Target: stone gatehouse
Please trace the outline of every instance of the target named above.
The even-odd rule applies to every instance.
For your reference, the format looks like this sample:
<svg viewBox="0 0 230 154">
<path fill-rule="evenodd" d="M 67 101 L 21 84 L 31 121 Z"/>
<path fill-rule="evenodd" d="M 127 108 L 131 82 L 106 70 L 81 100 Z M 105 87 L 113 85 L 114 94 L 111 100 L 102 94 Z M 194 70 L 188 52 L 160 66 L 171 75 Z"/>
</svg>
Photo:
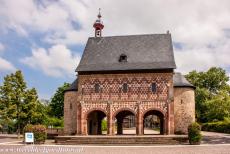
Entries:
<svg viewBox="0 0 230 154">
<path fill-rule="evenodd" d="M 144 121 L 147 116 L 151 115 L 155 115 L 159 118 L 160 124 L 160 134 L 187 133 L 187 127 L 191 122 L 195 121 L 195 108 L 194 91 L 195 87 L 188 82 L 181 73 L 175 73 L 174 70 L 176 67 L 174 57 L 172 41 L 170 33 L 160 34 L 135 35 L 102 37 L 102 30 L 104 26 L 101 21 L 101 16 L 99 12 L 98 18 L 94 24 L 95 32 L 95 37 L 90 37 L 88 40 L 80 62 L 76 70 L 77 74 L 77 78 L 65 92 L 64 105 L 64 131 L 66 135 L 91 135 L 102 134 L 102 120 L 106 118 L 107 128 L 107 135 L 123 134 L 123 124 L 125 117 L 132 115 L 135 117 L 135 129 L 137 135 L 144 135 Z"/>
</svg>

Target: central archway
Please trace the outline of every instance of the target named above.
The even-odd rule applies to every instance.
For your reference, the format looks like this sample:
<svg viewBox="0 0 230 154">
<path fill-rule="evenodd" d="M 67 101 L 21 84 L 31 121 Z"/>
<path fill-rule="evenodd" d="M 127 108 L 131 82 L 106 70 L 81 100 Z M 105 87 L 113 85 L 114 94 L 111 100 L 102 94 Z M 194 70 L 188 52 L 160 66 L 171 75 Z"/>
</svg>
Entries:
<svg viewBox="0 0 230 154">
<path fill-rule="evenodd" d="M 115 115 L 116 120 L 115 121 L 117 133 L 115 134 L 120 135 L 127 135 L 136 134 L 136 120 L 134 112 L 133 112 L 129 110 L 122 110 Z"/>
<path fill-rule="evenodd" d="M 103 111 L 97 110 L 93 110 L 95 111 L 92 111 L 88 114 L 87 119 L 87 125 L 88 131 L 87 129 L 88 135 L 98 135 L 107 134 L 102 132 L 106 132 L 107 131 L 102 129 L 104 129 L 103 126 L 104 122 L 106 125 L 106 115 Z"/>
<path fill-rule="evenodd" d="M 143 119 L 143 133 L 146 134 L 159 134 L 163 135 L 165 130 L 164 118 L 164 114 L 161 112 L 157 110 L 150 110 L 145 113 L 144 112 Z"/>
</svg>

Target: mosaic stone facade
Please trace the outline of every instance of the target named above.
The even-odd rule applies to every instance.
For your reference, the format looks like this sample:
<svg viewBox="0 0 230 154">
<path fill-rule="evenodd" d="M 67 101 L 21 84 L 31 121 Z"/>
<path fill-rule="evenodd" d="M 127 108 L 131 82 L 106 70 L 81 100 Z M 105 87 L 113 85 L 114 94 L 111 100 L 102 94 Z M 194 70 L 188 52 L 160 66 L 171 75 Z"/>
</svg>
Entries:
<svg viewBox="0 0 230 154">
<path fill-rule="evenodd" d="M 78 75 L 78 85 L 77 98 L 74 103 L 77 108 L 75 114 L 77 115 L 75 120 L 73 116 L 69 117 L 70 121 L 77 121 L 76 126 L 76 131 L 72 131 L 71 133 L 82 134 L 87 134 L 87 117 L 91 112 L 96 110 L 104 112 L 106 115 L 108 123 L 108 134 L 113 136 L 114 132 L 114 127 L 115 117 L 119 112 L 127 110 L 135 114 L 136 120 L 136 133 L 140 135 L 143 134 L 143 118 L 145 114 L 149 111 L 154 110 L 161 112 L 163 116 L 164 122 L 164 134 L 174 134 L 174 122 L 173 99 L 172 93 L 173 89 L 173 73 L 137 73 L 135 74 L 105 74 L 83 75 Z M 123 92 L 122 88 L 123 83 L 127 83 L 128 87 L 127 92 Z M 152 83 L 156 83 L 156 92 L 153 92 L 151 88 Z M 100 85 L 99 92 L 95 92 L 95 87 L 96 83 Z M 66 102 L 70 100 L 65 99 L 65 105 L 68 106 Z M 64 132 L 69 133 L 66 128 Z M 68 115 L 66 115 L 66 119 L 68 119 Z"/>
</svg>

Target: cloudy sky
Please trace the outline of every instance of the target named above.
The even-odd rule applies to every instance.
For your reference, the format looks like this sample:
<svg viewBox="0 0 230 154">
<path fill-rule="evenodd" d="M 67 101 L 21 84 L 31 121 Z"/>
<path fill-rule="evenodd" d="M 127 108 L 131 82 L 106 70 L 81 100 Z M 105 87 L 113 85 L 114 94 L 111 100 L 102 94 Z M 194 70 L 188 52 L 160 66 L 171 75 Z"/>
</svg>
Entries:
<svg viewBox="0 0 230 154">
<path fill-rule="evenodd" d="M 98 8 L 102 8 L 102 19 L 105 25 L 103 33 L 104 36 L 118 35 L 166 33 L 168 29 L 172 35 L 177 66 L 177 70 L 185 74 L 192 70 L 203 71 L 210 67 L 215 66 L 223 67 L 230 74 L 230 0 L 134 0 L 0 0 L 0 85 L 4 76 L 18 69 L 22 70 L 29 87 L 35 87 L 38 91 L 40 98 L 51 98 L 57 87 L 66 82 L 72 82 L 76 76 L 74 71 L 78 64 L 88 37 L 93 36 L 94 32 L 92 25 L 96 19 Z"/>
</svg>

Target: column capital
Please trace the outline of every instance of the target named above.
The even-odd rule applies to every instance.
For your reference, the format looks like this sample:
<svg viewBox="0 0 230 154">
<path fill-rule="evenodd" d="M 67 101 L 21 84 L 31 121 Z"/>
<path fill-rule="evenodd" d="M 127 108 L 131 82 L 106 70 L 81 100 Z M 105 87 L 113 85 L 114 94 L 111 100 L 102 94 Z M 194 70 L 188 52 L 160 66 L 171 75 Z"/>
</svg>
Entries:
<svg viewBox="0 0 230 154">
<path fill-rule="evenodd" d="M 84 101 L 80 101 L 80 105 L 83 107 L 85 103 Z"/>
<path fill-rule="evenodd" d="M 113 102 L 114 101 L 108 100 L 107 103 L 109 105 L 111 105 Z"/>
</svg>

